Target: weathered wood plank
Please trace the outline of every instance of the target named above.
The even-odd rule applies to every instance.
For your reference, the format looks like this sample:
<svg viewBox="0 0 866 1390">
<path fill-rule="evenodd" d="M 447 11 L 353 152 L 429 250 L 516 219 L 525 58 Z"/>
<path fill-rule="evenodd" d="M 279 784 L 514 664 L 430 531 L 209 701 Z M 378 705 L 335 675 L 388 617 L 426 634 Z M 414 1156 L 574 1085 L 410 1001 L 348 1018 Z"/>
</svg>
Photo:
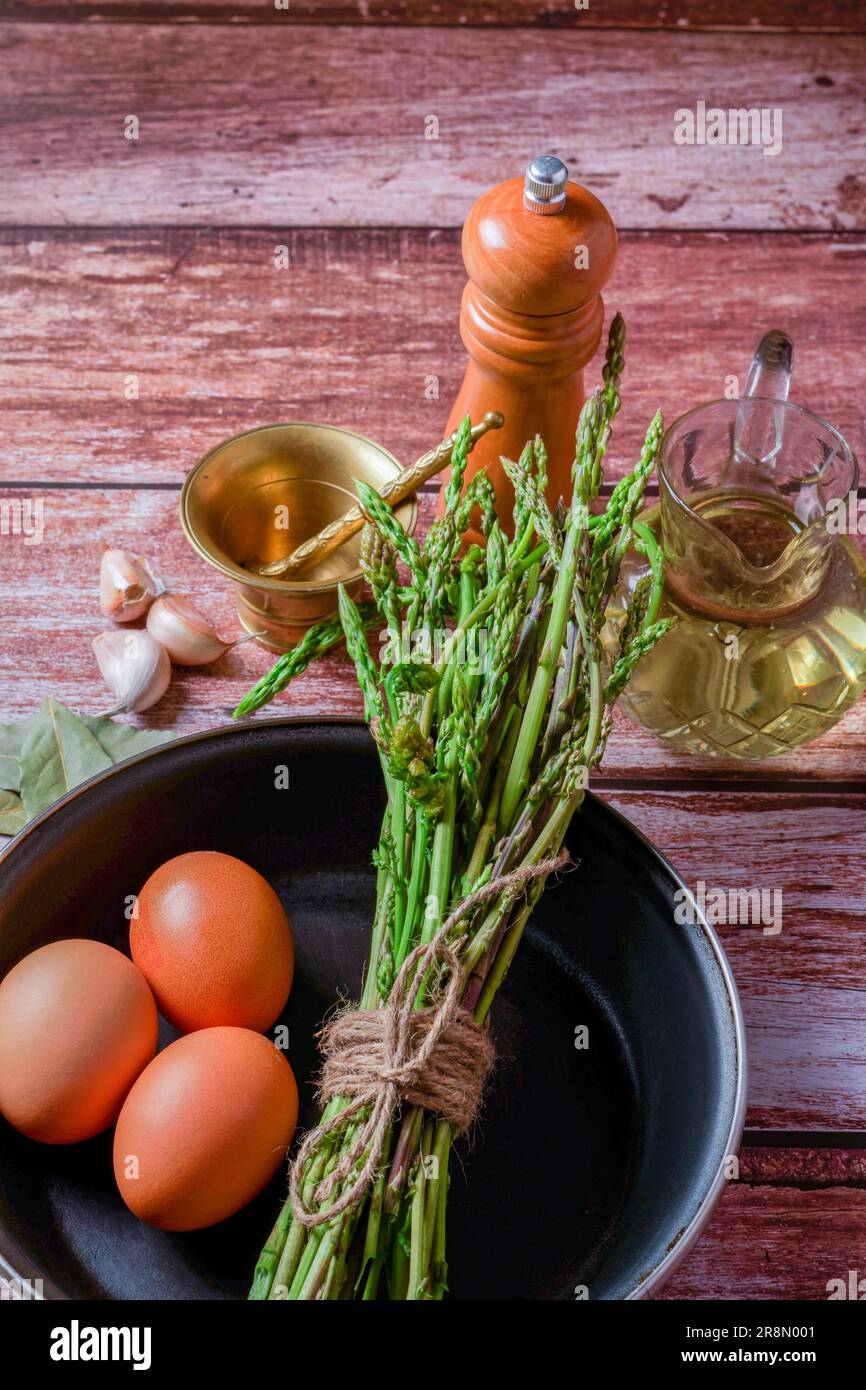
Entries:
<svg viewBox="0 0 866 1390">
<path fill-rule="evenodd" d="M 860 1279 L 866 1274 L 863 1253 L 866 1242 L 866 1189 L 834 1188 L 817 1191 L 749 1185 L 742 1183 L 731 1183 L 704 1235 L 658 1297 L 665 1299 L 728 1300 L 740 1299 L 757 1300 L 774 1299 L 820 1301 L 828 1299 L 828 1283 L 840 1279 L 848 1283 L 850 1270 L 858 1270 Z"/>
<path fill-rule="evenodd" d="M 738 981 L 749 986 L 757 999 L 768 998 L 776 979 L 806 985 L 830 984 L 866 1001 L 866 986 L 862 966 L 866 935 L 866 879 L 861 870 L 866 842 L 866 806 L 862 795 L 849 793 L 762 793 L 740 788 L 710 793 L 688 790 L 607 791 L 602 784 L 598 789 L 667 855 L 693 893 L 704 882 L 709 920 L 714 923 L 732 960 L 737 964 Z M 752 888 L 766 889 L 767 914 L 774 922 L 730 924 L 712 910 L 712 891 Z M 843 1026 L 844 1013 L 824 1020 L 802 1020 L 802 1028 Z"/>
<path fill-rule="evenodd" d="M 155 224 L 457 226 L 482 188 L 522 169 L 532 152 L 552 147 L 606 202 L 620 227 L 858 228 L 866 221 L 861 80 L 866 40 L 852 36 L 491 29 L 481 55 L 473 30 L 405 28 L 320 27 L 291 23 L 261 32 L 244 26 L 139 25 L 4 24 L 0 33 L 0 118 L 5 138 L 4 223 Z M 783 113 L 782 149 L 770 159 L 758 148 L 674 144 L 675 112 L 700 97 L 723 110 L 758 106 Z M 141 123 L 137 141 L 124 138 L 124 120 L 131 114 Z"/>
<path fill-rule="evenodd" d="M 739 1170 L 738 1181 L 751 1184 L 810 1188 L 849 1187 L 866 1189 L 866 1149 L 824 1148 L 754 1147 L 743 1145 L 738 1156 Z"/>
<path fill-rule="evenodd" d="M 751 1048 L 751 1125 L 757 1127 L 866 1129 L 866 990 L 862 967 L 866 946 L 866 888 L 862 871 L 866 847 L 864 797 L 847 790 L 794 793 L 750 788 L 746 779 L 727 790 L 614 784 L 598 788 L 664 851 L 694 892 L 699 878 L 711 889 L 761 888 L 782 891 L 782 931 L 765 936 L 761 924 L 719 927 L 743 994 Z M 0 537 L 4 597 L 0 617 L 0 722 L 26 715 L 42 696 L 55 695 L 79 711 L 98 712 L 107 702 L 88 644 L 104 625 L 95 600 L 100 538 L 136 547 L 151 557 L 167 582 L 186 591 L 228 634 L 235 629 L 230 592 L 189 551 L 176 523 L 176 492 L 87 489 L 45 491 L 44 544 L 27 546 L 21 536 Z M 209 670 L 177 672 L 165 700 L 136 723 L 187 732 L 224 723 L 242 692 L 270 665 L 269 655 L 247 643 Z M 274 709 L 307 717 L 360 714 L 360 699 L 345 659 L 335 655 L 289 688 Z M 610 741 L 607 777 L 646 778 L 646 768 L 635 762 L 631 725 L 621 724 Z M 828 761 L 821 744 L 799 751 L 796 775 L 805 780 L 810 767 L 824 775 Z"/>
<path fill-rule="evenodd" d="M 281 234 L 257 231 L 24 229 L 0 231 L 0 426 L 0 481 L 177 482 L 206 448 L 241 429 L 286 418 L 318 419 L 358 429 L 410 461 L 440 436 L 466 362 L 456 323 L 464 276 L 456 230 L 301 230 Z M 866 318 L 862 285 L 866 240 L 855 235 L 683 233 L 624 234 L 607 302 L 626 313 L 630 340 L 624 398 L 607 467 L 612 478 L 632 463 L 644 428 L 660 404 L 668 421 L 698 401 L 720 395 L 729 374 L 744 376 L 758 333 L 778 322 L 795 340 L 795 399 L 827 416 L 849 433 L 854 451 L 866 456 L 862 404 L 857 400 Z M 276 247 L 287 247 L 288 269 L 275 269 Z"/>
<path fill-rule="evenodd" d="M 752 0 L 746 8 L 737 0 L 660 0 L 654 5 L 642 0 L 582 0 L 582 8 L 573 0 L 504 0 L 500 3 L 453 0 L 327 0 L 199 0 L 65 0 L 5 0 L 4 13 L 7 18 L 61 22 L 108 20 L 134 22 L 232 23 L 258 25 L 278 23 L 392 25 L 493 27 L 539 25 L 547 28 L 728 29 L 744 28 L 801 31 L 862 32 L 865 23 L 859 0 L 812 0 L 806 5 L 785 0 Z"/>
</svg>

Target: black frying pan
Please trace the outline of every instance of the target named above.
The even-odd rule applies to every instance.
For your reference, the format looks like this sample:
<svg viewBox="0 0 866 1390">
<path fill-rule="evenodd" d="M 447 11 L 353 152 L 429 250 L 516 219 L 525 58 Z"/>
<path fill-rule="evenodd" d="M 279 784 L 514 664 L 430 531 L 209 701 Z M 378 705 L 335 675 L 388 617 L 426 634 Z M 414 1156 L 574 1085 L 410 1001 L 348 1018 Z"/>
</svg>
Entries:
<svg viewBox="0 0 866 1390">
<path fill-rule="evenodd" d="M 454 1163 L 449 1220 L 450 1296 L 457 1299 L 574 1299 L 585 1285 L 591 1299 L 619 1299 L 641 1295 L 657 1286 L 695 1240 L 722 1189 L 724 1157 L 736 1150 L 744 1117 L 743 1023 L 727 964 L 712 929 L 674 923 L 674 893 L 681 883 L 658 853 L 620 816 L 590 795 L 571 829 L 569 845 L 580 866 L 545 893 L 493 1012 L 498 1068 L 481 1123 Z M 302 1116 L 312 1121 L 313 1032 L 338 994 L 357 995 L 368 943 L 375 888 L 370 860 L 382 807 L 379 765 L 362 725 L 272 720 L 182 739 L 121 764 L 64 798 L 17 837 L 0 858 L 0 976 L 35 947 L 65 936 L 93 936 L 127 950 L 124 902 L 163 860 L 190 849 L 215 849 L 238 855 L 272 879 L 293 922 L 298 960 L 295 985 L 284 1018 L 290 1029 L 289 1058 L 303 1087 Z M 42 1277 L 47 1297 L 212 1299 L 242 1297 L 286 1186 L 283 1174 L 243 1212 L 211 1230 L 178 1236 L 143 1227 L 127 1210 L 114 1189 L 109 1134 L 77 1146 L 51 1147 L 27 1141 L 0 1120 L 0 1258 L 25 1278 Z M 275 767 L 290 768 L 289 790 L 275 789 Z M 589 1026 L 589 1048 L 575 1048 L 575 1029 Z"/>
</svg>

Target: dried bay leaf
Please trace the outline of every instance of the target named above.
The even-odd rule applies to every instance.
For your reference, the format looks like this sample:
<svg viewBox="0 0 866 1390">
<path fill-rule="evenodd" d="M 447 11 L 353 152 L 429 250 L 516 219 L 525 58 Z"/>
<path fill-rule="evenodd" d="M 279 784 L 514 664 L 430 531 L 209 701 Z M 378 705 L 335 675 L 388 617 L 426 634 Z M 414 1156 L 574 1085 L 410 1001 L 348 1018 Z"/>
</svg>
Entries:
<svg viewBox="0 0 866 1390">
<path fill-rule="evenodd" d="M 21 798 L 29 819 L 33 817 L 71 789 L 95 774 L 112 766 L 112 760 L 81 719 L 55 699 L 43 700 L 38 714 L 25 733 L 21 753 Z"/>
<path fill-rule="evenodd" d="M 0 752 L 0 789 L 6 790 L 17 793 L 20 789 L 20 759 L 17 753 L 13 754 Z"/>
<path fill-rule="evenodd" d="M 15 792 L 0 788 L 0 835 L 15 835 L 27 824 L 28 817 L 21 799 Z"/>
<path fill-rule="evenodd" d="M 171 740 L 175 735 L 165 731 L 142 730 L 129 725 L 116 722 L 111 718 L 102 716 L 83 716 L 82 721 L 89 731 L 97 740 L 114 764 L 129 757 Z"/>
<path fill-rule="evenodd" d="M 16 792 L 20 792 L 21 769 L 20 764 L 23 739 L 36 716 L 30 716 L 14 724 L 0 724 L 0 789 Z"/>
<path fill-rule="evenodd" d="M 14 724 L 0 724 L 0 835 L 16 834 L 29 820 L 72 788 L 99 772 L 134 755 L 165 743 L 175 737 L 171 732 L 142 730 L 105 716 L 79 716 L 55 699 L 44 700 L 38 712 Z"/>
</svg>

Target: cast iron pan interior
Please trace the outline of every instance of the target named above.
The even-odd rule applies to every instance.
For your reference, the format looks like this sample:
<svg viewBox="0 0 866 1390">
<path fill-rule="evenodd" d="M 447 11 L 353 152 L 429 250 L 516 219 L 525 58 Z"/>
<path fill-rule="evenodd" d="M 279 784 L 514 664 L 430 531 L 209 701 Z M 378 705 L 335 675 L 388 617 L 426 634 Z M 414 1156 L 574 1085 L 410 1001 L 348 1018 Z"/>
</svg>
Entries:
<svg viewBox="0 0 866 1390">
<path fill-rule="evenodd" d="M 624 1298 L 659 1264 L 707 1199 L 735 1127 L 740 1058 L 731 995 L 706 929 L 674 924 L 675 875 L 625 821 L 590 795 L 572 829 L 570 847 L 580 866 L 545 894 L 494 1011 L 494 1033 L 500 1063 L 482 1120 L 453 1167 L 449 1231 L 451 1296 L 458 1299 L 570 1299 L 583 1284 L 593 1299 Z M 370 860 L 382 807 L 379 765 L 363 726 L 271 721 L 182 740 L 123 765 L 70 796 L 11 847 L 0 870 L 0 975 L 35 947 L 66 936 L 93 936 L 127 950 L 124 901 L 164 859 L 187 850 L 215 849 L 238 855 L 271 878 L 293 922 L 298 959 L 295 986 L 283 1019 L 290 1029 L 290 1060 L 303 1087 L 302 1116 L 312 1120 L 313 1031 L 338 995 L 358 995 L 375 894 Z M 77 1298 L 241 1298 L 285 1187 L 282 1173 L 250 1207 L 216 1229 L 185 1235 L 161 1233 L 138 1223 L 124 1207 L 113 1186 L 110 1135 L 63 1149 L 28 1142 L 0 1120 L 0 1247 L 25 1277 L 43 1276 L 48 1292 Z M 289 767 L 289 790 L 274 787 L 279 765 Z M 575 1029 L 588 1025 L 589 1048 L 575 1048 Z"/>
</svg>

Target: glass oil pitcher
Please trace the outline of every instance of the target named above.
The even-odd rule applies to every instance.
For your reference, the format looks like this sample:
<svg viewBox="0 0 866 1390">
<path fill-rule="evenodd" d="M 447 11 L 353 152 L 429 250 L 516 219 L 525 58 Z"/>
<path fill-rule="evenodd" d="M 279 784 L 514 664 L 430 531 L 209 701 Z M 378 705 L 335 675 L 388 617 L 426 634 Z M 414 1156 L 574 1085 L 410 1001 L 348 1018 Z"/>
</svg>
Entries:
<svg viewBox="0 0 866 1390">
<path fill-rule="evenodd" d="M 674 630 L 639 664 L 621 703 L 635 721 L 672 746 L 703 755 L 748 759 L 767 759 L 823 734 L 853 705 L 866 685 L 866 564 L 843 526 L 858 479 L 857 462 L 842 435 L 825 420 L 787 401 L 792 344 L 776 331 L 765 336 L 757 350 L 744 397 L 700 406 L 678 419 L 666 432 L 659 461 L 660 503 L 642 516 L 664 549 L 665 583 L 659 616 L 676 616 Z M 633 553 L 623 566 L 623 589 L 631 588 L 646 570 L 646 562 Z M 622 613 L 623 590 L 611 614 L 613 632 Z"/>
</svg>

